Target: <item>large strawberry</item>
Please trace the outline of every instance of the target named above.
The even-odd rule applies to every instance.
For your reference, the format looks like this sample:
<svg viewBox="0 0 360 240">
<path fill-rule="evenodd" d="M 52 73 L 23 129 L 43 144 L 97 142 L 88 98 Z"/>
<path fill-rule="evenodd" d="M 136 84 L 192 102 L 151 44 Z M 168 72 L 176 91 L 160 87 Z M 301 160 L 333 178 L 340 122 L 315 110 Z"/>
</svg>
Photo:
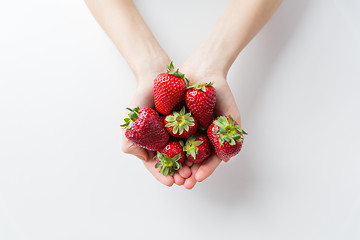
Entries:
<svg viewBox="0 0 360 240">
<path fill-rule="evenodd" d="M 211 146 L 210 142 L 206 136 L 207 135 L 203 134 L 198 133 L 187 139 L 187 140 L 184 147 L 184 151 L 186 152 L 187 159 L 192 162 L 195 163 L 200 163 L 206 159 L 211 155 Z"/>
<path fill-rule="evenodd" d="M 243 134 L 247 134 L 233 119 L 230 115 L 226 116 L 221 116 L 215 119 L 209 127 L 207 131 L 208 136 L 211 142 L 215 148 L 216 155 L 222 160 L 226 160 L 231 158 L 239 153 L 242 147 L 243 141 Z"/>
<path fill-rule="evenodd" d="M 176 111 L 171 114 L 170 114 L 165 118 L 164 123 L 167 130 L 170 134 L 176 137 L 183 138 L 187 138 L 195 133 L 197 129 L 197 120 L 192 116 L 190 112 L 186 114 L 185 107 L 183 107 L 180 111 Z"/>
<path fill-rule="evenodd" d="M 185 99 L 186 104 L 199 123 L 199 125 L 205 128 L 211 123 L 214 109 L 216 101 L 216 91 L 214 87 L 212 82 L 208 83 L 202 83 L 194 85 L 195 86 L 188 87 L 188 91 L 186 92 Z"/>
<path fill-rule="evenodd" d="M 155 168 L 159 168 L 160 166 L 160 171 L 158 171 L 164 175 L 170 174 L 172 177 L 175 171 L 180 169 L 186 158 L 185 154 L 183 150 L 183 145 L 182 141 L 176 140 L 172 140 L 160 151 L 162 152 L 158 152 L 156 156 L 154 157 L 157 161 L 156 165 L 155 163 Z"/>
<path fill-rule="evenodd" d="M 186 77 L 178 70 L 180 69 L 175 69 L 172 62 L 167 66 L 167 73 L 162 73 L 157 76 L 154 81 L 154 94 L 155 106 L 156 110 L 162 114 L 167 115 L 171 112 L 174 107 L 184 98 L 188 81 Z"/>
<path fill-rule="evenodd" d="M 125 123 L 120 126 L 126 128 L 125 136 L 134 143 L 139 146 L 147 149 L 153 151 L 159 151 L 168 143 L 169 139 L 169 135 L 165 127 L 163 122 L 156 111 L 150 108 L 145 107 L 140 109 L 139 107 L 135 107 L 134 109 L 126 108 L 131 112 L 128 114 L 129 118 L 125 118 Z"/>
</svg>

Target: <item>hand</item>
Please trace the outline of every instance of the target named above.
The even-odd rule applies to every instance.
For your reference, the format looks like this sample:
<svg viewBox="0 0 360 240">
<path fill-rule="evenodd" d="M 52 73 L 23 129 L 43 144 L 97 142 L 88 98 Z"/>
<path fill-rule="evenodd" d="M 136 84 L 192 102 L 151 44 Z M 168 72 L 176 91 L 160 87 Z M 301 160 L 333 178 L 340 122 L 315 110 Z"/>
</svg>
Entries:
<svg viewBox="0 0 360 240">
<path fill-rule="evenodd" d="M 151 174 L 160 182 L 165 185 L 171 187 L 174 183 L 180 185 L 184 184 L 186 178 L 189 178 L 191 174 L 191 171 L 189 167 L 185 165 L 172 176 L 168 175 L 164 177 L 155 166 L 156 160 L 153 159 L 155 152 L 147 150 L 137 146 L 126 138 L 124 134 L 126 130 L 123 130 L 122 137 L 122 149 L 124 153 L 130 154 L 135 156 L 143 161 L 144 165 Z M 153 82 L 156 74 L 150 74 L 150 77 L 147 77 L 146 80 L 138 80 L 138 86 L 135 94 L 130 105 L 131 108 L 136 106 L 143 107 L 147 107 L 154 108 Z"/>
<path fill-rule="evenodd" d="M 234 98 L 230 88 L 226 80 L 226 75 L 220 72 L 212 71 L 200 70 L 201 68 L 193 67 L 196 65 L 189 65 L 185 63 L 181 70 L 191 82 L 191 86 L 192 85 L 202 82 L 214 82 L 214 86 L 216 90 L 217 99 L 214 111 L 215 115 L 231 115 L 236 122 L 241 125 L 240 113 L 237 107 L 236 102 Z M 211 175 L 221 162 L 214 152 L 210 157 L 203 162 L 197 164 L 193 164 L 187 160 L 184 165 L 191 167 L 191 176 L 185 180 L 184 187 L 188 189 L 192 189 L 197 182 L 201 182 Z M 230 160 L 228 159 L 226 162 Z"/>
</svg>

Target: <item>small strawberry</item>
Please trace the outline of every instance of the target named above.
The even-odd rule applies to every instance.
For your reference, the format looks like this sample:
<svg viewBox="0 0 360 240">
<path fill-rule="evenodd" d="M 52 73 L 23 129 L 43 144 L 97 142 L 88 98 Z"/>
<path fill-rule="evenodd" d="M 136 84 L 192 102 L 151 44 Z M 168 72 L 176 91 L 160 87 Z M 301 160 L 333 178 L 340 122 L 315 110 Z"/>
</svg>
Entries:
<svg viewBox="0 0 360 240">
<path fill-rule="evenodd" d="M 182 165 L 184 162 L 186 158 L 185 154 L 183 150 L 183 142 L 178 140 L 172 140 L 160 151 L 162 152 L 158 152 L 156 156 L 154 157 L 157 161 L 156 165 L 155 163 L 155 168 L 159 168 L 160 166 L 160 171 L 158 171 L 164 175 L 164 176 L 168 174 L 173 175 L 175 171 L 181 169 Z"/>
<path fill-rule="evenodd" d="M 167 130 L 170 134 L 176 137 L 183 138 L 187 138 L 195 133 L 197 129 L 197 121 L 193 116 L 192 117 L 190 112 L 188 113 L 185 112 L 185 107 L 184 107 L 179 111 L 173 112 L 173 113 L 167 116 L 166 117 L 164 123 Z"/>
<path fill-rule="evenodd" d="M 139 146 L 147 149 L 153 151 L 159 151 L 168 143 L 169 139 L 169 135 L 165 127 L 163 122 L 155 110 L 145 107 L 140 109 L 139 107 L 135 107 L 134 109 L 126 108 L 131 112 L 128 114 L 129 118 L 125 118 L 125 124 L 120 126 L 126 128 L 125 136 L 134 143 Z"/>
<path fill-rule="evenodd" d="M 186 152 L 187 159 L 192 162 L 195 163 L 200 163 L 206 159 L 211 155 L 211 146 L 210 142 L 206 136 L 205 134 L 200 134 L 198 133 L 188 138 L 184 147 L 184 151 Z"/>
<path fill-rule="evenodd" d="M 180 69 L 175 69 L 172 62 L 167 66 L 167 73 L 162 73 L 157 76 L 154 81 L 154 95 L 155 107 L 157 111 L 167 116 L 177 104 L 184 98 L 188 81 L 186 77 L 178 70 Z"/>
<path fill-rule="evenodd" d="M 211 142 L 215 148 L 216 155 L 222 160 L 228 159 L 238 154 L 242 148 L 243 140 L 243 134 L 247 135 L 247 133 L 243 130 L 241 128 L 233 119 L 230 115 L 226 116 L 221 116 L 215 119 L 209 127 L 207 131 L 208 136 Z"/>
<path fill-rule="evenodd" d="M 206 128 L 211 123 L 214 109 L 216 101 L 216 91 L 214 87 L 212 82 L 208 83 L 202 83 L 191 86 L 187 88 L 188 90 L 185 96 L 185 102 L 189 109 L 198 121 L 200 126 Z"/>
</svg>

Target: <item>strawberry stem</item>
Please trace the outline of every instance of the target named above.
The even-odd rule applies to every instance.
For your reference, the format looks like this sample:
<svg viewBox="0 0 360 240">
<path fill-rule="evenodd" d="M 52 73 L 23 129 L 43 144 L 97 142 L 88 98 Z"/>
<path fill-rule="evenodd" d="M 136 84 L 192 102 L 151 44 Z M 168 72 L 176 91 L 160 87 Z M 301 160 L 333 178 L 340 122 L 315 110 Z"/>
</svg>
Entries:
<svg viewBox="0 0 360 240">
<path fill-rule="evenodd" d="M 172 176 L 173 176 L 174 172 L 182 168 L 182 164 L 177 161 L 181 159 L 181 154 L 178 154 L 176 155 L 172 158 L 168 157 L 168 155 L 164 153 L 157 152 L 157 154 L 154 158 L 159 160 L 161 162 L 157 162 L 155 165 L 155 168 L 159 168 L 160 166 L 160 170 L 159 172 L 163 174 L 165 176 L 169 174 Z"/>
<path fill-rule="evenodd" d="M 125 108 L 131 112 L 128 114 L 129 118 L 126 118 L 124 119 L 125 123 L 121 125 L 120 126 L 124 128 L 131 129 L 132 123 L 136 120 L 139 113 L 140 108 L 137 106 L 133 109 L 129 108 Z"/>
<path fill-rule="evenodd" d="M 169 65 L 167 67 L 167 74 L 173 75 L 180 78 L 184 81 L 186 87 L 189 84 L 189 80 L 187 79 L 183 73 L 179 72 L 179 70 L 177 67 L 176 71 L 174 67 L 172 60 Z"/>
<path fill-rule="evenodd" d="M 187 87 L 187 89 L 198 89 L 204 91 L 202 92 L 206 92 L 206 86 L 213 86 L 214 83 L 212 82 L 208 82 L 210 83 L 198 83 L 198 84 Z"/>
<path fill-rule="evenodd" d="M 172 127 L 173 125 L 173 133 L 176 134 L 179 132 L 179 134 L 181 134 L 185 131 L 189 131 L 189 127 L 191 126 L 195 126 L 194 118 L 192 117 L 190 112 L 186 114 L 185 107 L 183 107 L 180 112 L 172 112 L 174 113 L 170 115 L 165 118 L 165 119 L 168 123 L 164 126 L 167 127 Z"/>
<path fill-rule="evenodd" d="M 186 152 L 186 155 L 187 157 L 192 156 L 195 160 L 198 153 L 199 153 L 199 149 L 198 146 L 199 146 L 205 141 L 196 141 L 195 142 L 196 138 L 195 136 L 191 136 L 186 142 L 185 146 L 183 148 L 184 152 Z"/>
<path fill-rule="evenodd" d="M 243 131 L 239 125 L 234 125 L 235 123 L 231 115 L 227 115 L 229 116 L 221 116 L 213 122 L 217 127 L 218 125 L 219 129 L 215 129 L 215 133 L 219 135 L 219 142 L 222 146 L 226 140 L 230 145 L 235 145 L 237 141 L 238 142 L 244 141 L 243 140 L 243 134 L 247 135 L 247 134 L 244 130 Z"/>
</svg>

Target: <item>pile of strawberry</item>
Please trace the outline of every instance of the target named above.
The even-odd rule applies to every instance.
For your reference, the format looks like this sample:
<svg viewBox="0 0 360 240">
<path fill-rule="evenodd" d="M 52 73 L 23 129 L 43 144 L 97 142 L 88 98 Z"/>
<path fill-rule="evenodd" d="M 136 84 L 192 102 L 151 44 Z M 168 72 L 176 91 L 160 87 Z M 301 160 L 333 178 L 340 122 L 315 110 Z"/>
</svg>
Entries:
<svg viewBox="0 0 360 240">
<path fill-rule="evenodd" d="M 191 86 L 188 86 L 189 80 L 179 70 L 174 68 L 172 61 L 167 68 L 167 72 L 159 74 L 154 81 L 154 92 L 155 110 L 147 107 L 142 108 L 136 107 L 133 109 L 127 108 L 130 112 L 122 127 L 126 128 L 125 136 L 136 145 L 151 151 L 157 151 L 155 158 L 157 161 L 155 168 L 160 168 L 160 172 L 164 175 L 170 174 L 172 176 L 175 172 L 181 168 L 186 159 L 194 163 L 201 163 L 211 155 L 214 148 L 217 158 L 224 160 L 234 156 L 240 152 L 243 142 L 243 135 L 247 134 L 233 119 L 230 115 L 226 116 L 219 116 L 214 119 L 214 109 L 216 101 L 216 91 L 212 83 L 202 83 Z"/>
</svg>

